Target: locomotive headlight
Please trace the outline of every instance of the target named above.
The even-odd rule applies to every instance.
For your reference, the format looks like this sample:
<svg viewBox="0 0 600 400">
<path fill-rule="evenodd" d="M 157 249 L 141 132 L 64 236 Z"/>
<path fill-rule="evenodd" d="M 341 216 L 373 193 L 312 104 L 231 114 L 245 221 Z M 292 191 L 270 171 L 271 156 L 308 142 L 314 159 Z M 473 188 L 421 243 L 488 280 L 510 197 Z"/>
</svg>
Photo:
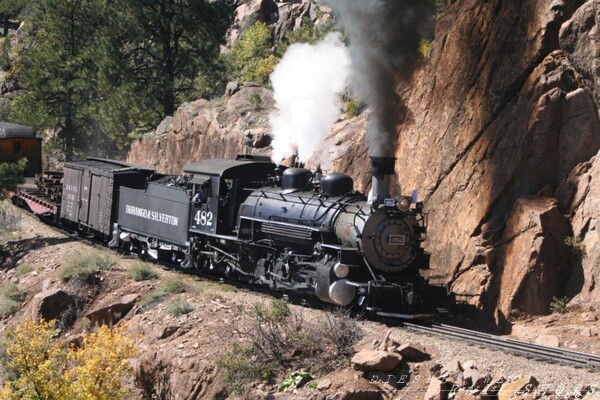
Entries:
<svg viewBox="0 0 600 400">
<path fill-rule="evenodd" d="M 403 211 L 407 211 L 410 208 L 411 204 L 411 199 L 408 197 L 401 197 L 398 202 L 398 208 Z"/>
<path fill-rule="evenodd" d="M 338 278 L 345 278 L 348 276 L 349 272 L 350 269 L 348 265 L 344 264 L 338 262 L 334 265 L 333 270 L 334 275 Z"/>
</svg>

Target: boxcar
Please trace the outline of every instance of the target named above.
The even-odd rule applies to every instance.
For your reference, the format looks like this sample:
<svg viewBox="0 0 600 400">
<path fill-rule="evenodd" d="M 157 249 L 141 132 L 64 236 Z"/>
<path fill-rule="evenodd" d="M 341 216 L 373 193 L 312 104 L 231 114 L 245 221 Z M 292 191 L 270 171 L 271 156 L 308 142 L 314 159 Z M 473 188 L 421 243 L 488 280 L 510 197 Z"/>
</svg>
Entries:
<svg viewBox="0 0 600 400">
<path fill-rule="evenodd" d="M 42 156 L 41 152 L 42 144 L 42 139 L 38 137 L 31 127 L 4 122 L 0 122 L 0 162 L 15 162 L 24 157 L 27 158 L 28 162 L 25 172 L 25 176 L 30 177 L 42 172 Z"/>
<path fill-rule="evenodd" d="M 147 179 L 153 174 L 154 170 L 112 160 L 89 158 L 83 161 L 70 162 L 64 163 L 63 192 L 60 217 L 88 233 L 105 237 L 110 237 L 113 224 L 117 217 L 119 188 L 124 187 L 139 189 L 146 187 Z"/>
</svg>

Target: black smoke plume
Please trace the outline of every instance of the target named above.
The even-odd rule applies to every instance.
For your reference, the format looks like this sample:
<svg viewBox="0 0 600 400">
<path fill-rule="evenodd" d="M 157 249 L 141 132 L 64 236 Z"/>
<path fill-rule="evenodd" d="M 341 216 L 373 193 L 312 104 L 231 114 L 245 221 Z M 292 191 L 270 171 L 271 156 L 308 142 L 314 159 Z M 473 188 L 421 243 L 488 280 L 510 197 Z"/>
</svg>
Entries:
<svg viewBox="0 0 600 400">
<path fill-rule="evenodd" d="M 405 108 L 396 90 L 398 79 L 407 78 L 420 56 L 419 49 L 422 33 L 432 21 L 431 17 L 433 9 L 431 0 L 324 0 L 331 6 L 349 35 L 350 48 L 353 65 L 352 82 L 353 88 L 371 109 L 368 130 L 368 140 L 372 156 L 393 156 L 396 148 L 396 128 L 405 116 Z"/>
</svg>

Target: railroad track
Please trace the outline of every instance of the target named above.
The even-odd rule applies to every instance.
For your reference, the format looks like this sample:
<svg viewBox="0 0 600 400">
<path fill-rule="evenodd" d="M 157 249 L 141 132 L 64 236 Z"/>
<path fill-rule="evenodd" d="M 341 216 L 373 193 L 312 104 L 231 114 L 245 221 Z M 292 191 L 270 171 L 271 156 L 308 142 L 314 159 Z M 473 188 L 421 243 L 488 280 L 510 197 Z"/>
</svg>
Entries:
<svg viewBox="0 0 600 400">
<path fill-rule="evenodd" d="M 537 359 L 554 363 L 568 364 L 579 367 L 587 368 L 593 371 L 600 371 L 600 356 L 573 350 L 536 344 L 514 339 L 443 324 L 438 324 L 423 322 L 402 322 L 400 325 L 409 329 L 417 331 L 455 339 L 473 344 L 497 349 L 528 358 Z"/>
</svg>

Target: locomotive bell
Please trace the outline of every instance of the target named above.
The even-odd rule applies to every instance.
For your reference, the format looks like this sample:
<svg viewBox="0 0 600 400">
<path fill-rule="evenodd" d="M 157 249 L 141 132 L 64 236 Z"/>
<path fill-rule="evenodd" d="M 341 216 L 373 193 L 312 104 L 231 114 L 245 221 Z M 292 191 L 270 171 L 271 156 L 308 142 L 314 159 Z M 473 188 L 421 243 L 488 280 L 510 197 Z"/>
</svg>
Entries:
<svg viewBox="0 0 600 400">
<path fill-rule="evenodd" d="M 372 182 L 373 202 L 382 203 L 389 195 L 389 182 L 390 176 L 394 174 L 394 170 L 396 158 L 392 157 L 383 157 L 371 156 L 372 174 L 373 175 Z"/>
</svg>

